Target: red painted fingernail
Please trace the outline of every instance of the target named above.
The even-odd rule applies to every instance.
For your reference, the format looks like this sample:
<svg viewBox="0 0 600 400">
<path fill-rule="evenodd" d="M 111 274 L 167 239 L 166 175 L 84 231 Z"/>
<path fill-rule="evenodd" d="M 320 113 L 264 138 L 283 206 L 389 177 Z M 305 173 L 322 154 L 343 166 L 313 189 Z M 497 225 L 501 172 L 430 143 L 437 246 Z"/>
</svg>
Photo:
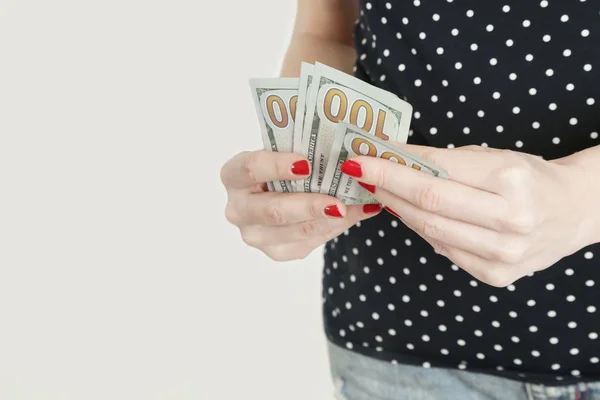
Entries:
<svg viewBox="0 0 600 400">
<path fill-rule="evenodd" d="M 390 208 L 389 207 L 385 207 L 386 212 L 387 211 L 393 215 L 400 219 L 401 219 L 403 218 Z"/>
<path fill-rule="evenodd" d="M 363 207 L 363 212 L 368 214 L 369 213 L 376 213 L 381 211 L 382 207 L 381 205 L 377 204 L 365 204 Z"/>
<path fill-rule="evenodd" d="M 298 175 L 308 175 L 310 170 L 310 167 L 308 161 L 304 160 L 300 160 L 292 164 L 292 166 L 291 170 L 293 174 Z"/>
<path fill-rule="evenodd" d="M 373 185 L 367 184 L 362 182 L 358 182 L 359 185 L 371 193 L 375 193 L 375 186 Z"/>
<path fill-rule="evenodd" d="M 339 218 L 343 218 L 343 216 L 340 212 L 336 204 L 332 205 L 326 206 L 324 210 L 325 214 L 331 217 Z"/>
<path fill-rule="evenodd" d="M 362 170 L 360 164 L 356 162 L 351 160 L 346 160 L 341 166 L 341 171 L 346 174 L 352 177 L 356 177 L 357 178 L 362 177 Z"/>
</svg>

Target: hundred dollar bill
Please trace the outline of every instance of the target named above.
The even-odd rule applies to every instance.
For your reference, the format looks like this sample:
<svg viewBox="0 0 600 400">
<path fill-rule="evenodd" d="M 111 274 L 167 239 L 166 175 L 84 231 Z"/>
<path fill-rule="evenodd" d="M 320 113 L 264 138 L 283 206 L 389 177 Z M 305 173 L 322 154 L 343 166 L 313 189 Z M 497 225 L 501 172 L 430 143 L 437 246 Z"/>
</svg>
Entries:
<svg viewBox="0 0 600 400">
<path fill-rule="evenodd" d="M 341 121 L 360 127 L 372 135 L 385 140 L 390 140 L 406 143 L 412 112 L 412 106 L 395 95 L 382 89 L 378 88 L 349 75 L 322 64 L 316 62 L 313 76 L 313 80 L 309 91 L 306 116 L 303 128 L 303 149 L 312 167 L 311 177 L 304 182 L 304 192 L 319 192 L 324 177 L 336 131 L 337 124 Z"/>
<path fill-rule="evenodd" d="M 298 96 L 296 112 L 297 116 L 294 129 L 293 150 L 296 153 L 306 155 L 303 153 L 302 146 L 303 124 L 305 119 L 306 109 L 306 102 L 308 90 L 312 82 L 314 67 L 315 65 L 304 62 L 301 65 L 301 69 L 298 87 Z M 298 180 L 296 181 L 292 181 L 292 186 L 295 192 L 300 192 L 304 191 L 303 180 Z"/>
<path fill-rule="evenodd" d="M 258 78 L 249 80 L 254 101 L 260 124 L 264 149 L 273 152 L 293 152 L 294 121 L 296 114 L 296 107 L 298 96 L 298 78 Z M 290 181 L 282 180 L 269 183 L 269 190 L 280 192 L 294 192 Z"/>
<path fill-rule="evenodd" d="M 342 173 L 340 168 L 342 163 L 348 159 L 359 155 L 383 158 L 409 167 L 414 169 L 423 171 L 440 178 L 448 178 L 448 174 L 444 169 L 390 144 L 374 136 L 367 132 L 347 123 L 338 123 L 336 134 L 320 193 L 327 194 L 338 198 L 346 204 L 364 204 L 377 203 L 370 193 L 362 188 L 357 182 L 347 175 Z"/>
</svg>

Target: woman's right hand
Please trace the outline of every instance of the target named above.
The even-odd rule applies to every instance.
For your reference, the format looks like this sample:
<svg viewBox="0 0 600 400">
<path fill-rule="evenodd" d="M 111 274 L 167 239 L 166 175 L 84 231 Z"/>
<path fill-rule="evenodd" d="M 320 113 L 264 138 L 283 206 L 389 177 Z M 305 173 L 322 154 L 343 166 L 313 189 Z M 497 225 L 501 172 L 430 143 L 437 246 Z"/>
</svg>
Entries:
<svg viewBox="0 0 600 400">
<path fill-rule="evenodd" d="M 293 153 L 282 153 L 261 151 L 239 153 L 229 160 L 221 169 L 221 179 L 228 193 L 228 201 L 225 213 L 227 220 L 237 226 L 245 243 L 259 249 L 272 259 L 279 261 L 305 258 L 317 247 L 340 234 L 361 220 L 377 215 L 382 210 L 378 204 L 346 206 L 338 199 L 324 194 L 306 193 L 284 193 L 268 192 L 266 182 L 284 180 L 299 180 L 309 177 L 310 167 L 308 161 L 301 156 Z"/>
</svg>

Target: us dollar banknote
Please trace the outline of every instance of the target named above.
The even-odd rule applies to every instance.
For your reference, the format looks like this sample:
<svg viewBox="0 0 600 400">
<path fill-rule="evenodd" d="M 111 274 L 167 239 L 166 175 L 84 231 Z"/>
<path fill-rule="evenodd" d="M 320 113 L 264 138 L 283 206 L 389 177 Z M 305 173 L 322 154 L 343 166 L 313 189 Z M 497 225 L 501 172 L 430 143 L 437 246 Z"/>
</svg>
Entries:
<svg viewBox="0 0 600 400">
<path fill-rule="evenodd" d="M 418 170 L 423 171 L 437 177 L 448 178 L 448 174 L 444 169 L 390 144 L 390 143 L 352 125 L 347 123 L 338 123 L 335 138 L 320 192 L 338 198 L 346 204 L 366 204 L 377 203 L 377 201 L 351 177 L 341 172 L 341 166 L 347 159 L 361 155 L 382 158 Z"/>
<path fill-rule="evenodd" d="M 303 126 L 302 145 L 303 154 L 308 158 L 313 174 L 303 183 L 305 192 L 319 192 L 330 157 L 338 122 L 345 122 L 363 129 L 373 136 L 383 139 L 406 143 L 412 112 L 412 106 L 391 93 L 371 85 L 356 78 L 320 63 L 316 62 L 306 104 L 307 109 Z"/>
<path fill-rule="evenodd" d="M 304 62 L 301 65 L 300 77 L 298 87 L 298 96 L 296 112 L 297 117 L 296 120 L 293 135 L 293 152 L 304 155 L 302 148 L 303 123 L 305 119 L 306 111 L 307 110 L 306 105 L 308 90 L 312 82 L 314 69 L 314 65 Z M 303 180 L 299 180 L 297 181 L 292 181 L 292 186 L 295 191 L 300 192 L 304 191 Z"/>
<path fill-rule="evenodd" d="M 294 130 L 298 97 L 298 90 L 299 78 L 258 78 L 249 80 L 261 130 L 261 134 L 265 150 L 275 152 L 293 152 Z M 268 183 L 269 191 L 286 192 L 294 192 L 291 181 L 281 180 Z"/>
</svg>

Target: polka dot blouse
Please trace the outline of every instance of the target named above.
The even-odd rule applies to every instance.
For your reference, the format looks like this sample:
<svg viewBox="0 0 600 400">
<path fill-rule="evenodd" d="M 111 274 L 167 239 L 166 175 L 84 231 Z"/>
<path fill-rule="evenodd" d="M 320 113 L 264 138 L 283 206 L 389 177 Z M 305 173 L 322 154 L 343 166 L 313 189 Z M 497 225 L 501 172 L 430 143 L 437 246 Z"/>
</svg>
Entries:
<svg viewBox="0 0 600 400">
<path fill-rule="evenodd" d="M 596 101 L 600 96 L 600 2 L 589 0 L 518 1 L 514 0 L 409 0 L 400 2 L 362 1 L 354 36 L 358 55 L 355 76 L 401 96 L 415 106 L 409 143 L 448 148 L 473 144 L 536 154 L 550 160 L 599 144 L 600 110 Z M 359 224 L 326 245 L 323 292 L 325 326 L 328 339 L 341 346 L 392 363 L 464 369 L 546 384 L 562 384 L 600 379 L 600 247 L 593 245 L 565 258 L 550 268 L 523 278 L 506 288 L 496 288 L 479 282 L 444 257 L 435 254 L 430 245 L 386 212 Z"/>
</svg>

